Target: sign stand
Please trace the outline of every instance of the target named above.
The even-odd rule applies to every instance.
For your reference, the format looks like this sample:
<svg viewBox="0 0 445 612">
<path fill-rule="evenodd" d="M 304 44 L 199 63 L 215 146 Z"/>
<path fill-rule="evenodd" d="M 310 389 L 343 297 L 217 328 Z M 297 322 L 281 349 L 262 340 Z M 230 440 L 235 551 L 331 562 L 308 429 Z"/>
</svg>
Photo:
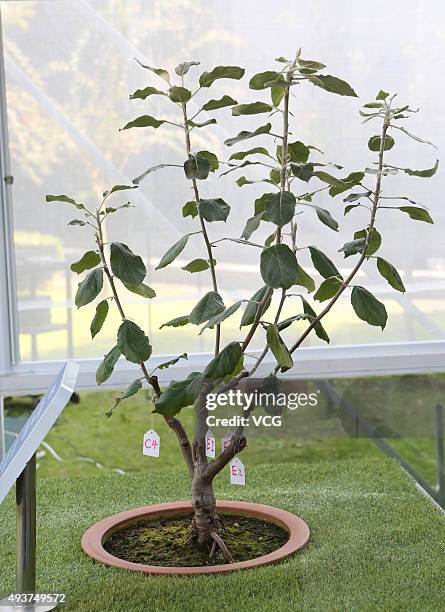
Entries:
<svg viewBox="0 0 445 612">
<path fill-rule="evenodd" d="M 35 592 L 36 584 L 36 454 L 34 454 L 28 462 L 16 482 L 16 589 L 17 593 L 31 593 Z"/>
<path fill-rule="evenodd" d="M 22 610 L 33 612 L 45 612 L 55 609 L 59 603 L 57 594 L 36 594 L 36 453 L 37 449 L 71 397 L 75 387 L 79 366 L 73 362 L 67 362 L 60 372 L 27 421 L 0 464 L 0 504 L 4 499 L 15 482 L 16 496 L 16 593 L 0 599 L 0 611 L 7 612 Z"/>
</svg>

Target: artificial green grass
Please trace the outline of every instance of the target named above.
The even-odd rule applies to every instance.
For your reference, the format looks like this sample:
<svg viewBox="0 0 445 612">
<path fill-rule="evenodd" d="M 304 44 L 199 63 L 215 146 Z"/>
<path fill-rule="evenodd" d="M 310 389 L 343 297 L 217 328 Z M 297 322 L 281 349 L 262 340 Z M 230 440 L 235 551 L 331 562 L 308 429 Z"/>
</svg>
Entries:
<svg viewBox="0 0 445 612">
<path fill-rule="evenodd" d="M 82 554 L 79 543 L 82 534 L 92 523 L 106 516 L 132 507 L 189 497 L 189 484 L 184 472 L 156 472 L 149 467 L 139 474 L 39 479 L 38 498 L 38 587 L 41 592 L 66 591 L 68 598 L 67 610 L 79 612 L 140 612 L 150 610 L 164 612 L 212 612 L 218 610 L 250 612 L 311 610 L 406 611 L 412 612 L 441 611 L 445 600 L 444 515 L 417 491 L 413 483 L 392 460 L 382 457 L 368 457 L 360 459 L 314 463 L 291 463 L 252 467 L 248 466 L 246 488 L 230 487 L 227 472 L 217 479 L 218 498 L 245 500 L 275 505 L 297 513 L 305 519 L 311 528 L 311 541 L 307 549 L 282 564 L 224 576 L 185 578 L 151 577 L 101 566 Z M 14 590 L 14 502 L 12 492 L 0 509 L 0 591 Z"/>
</svg>

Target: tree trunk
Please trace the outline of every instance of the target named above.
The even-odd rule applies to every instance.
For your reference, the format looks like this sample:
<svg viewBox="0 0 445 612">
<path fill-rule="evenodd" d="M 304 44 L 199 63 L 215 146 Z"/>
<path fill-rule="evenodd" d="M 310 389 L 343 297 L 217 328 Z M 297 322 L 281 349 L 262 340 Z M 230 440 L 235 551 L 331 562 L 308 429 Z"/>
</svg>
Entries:
<svg viewBox="0 0 445 612">
<path fill-rule="evenodd" d="M 196 540 L 200 545 L 207 544 L 211 544 L 213 540 L 211 535 L 212 531 L 217 531 L 218 527 L 218 520 L 216 512 L 216 501 L 213 489 L 213 479 L 203 475 L 203 472 L 207 466 L 203 465 L 195 465 L 194 475 L 192 481 L 192 503 L 194 511 L 194 515 L 192 523 L 192 534 Z"/>
</svg>

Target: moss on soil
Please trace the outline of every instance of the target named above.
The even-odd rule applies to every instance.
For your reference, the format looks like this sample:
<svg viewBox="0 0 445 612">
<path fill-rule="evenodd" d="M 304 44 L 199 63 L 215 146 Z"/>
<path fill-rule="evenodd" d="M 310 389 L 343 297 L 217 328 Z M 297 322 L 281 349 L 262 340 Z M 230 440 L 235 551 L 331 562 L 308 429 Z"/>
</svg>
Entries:
<svg viewBox="0 0 445 612">
<path fill-rule="evenodd" d="M 225 562 L 219 550 L 210 559 L 208 546 L 199 547 L 189 543 L 191 514 L 174 519 L 142 520 L 114 531 L 105 543 L 104 548 L 111 554 L 119 558 L 136 563 L 164 566 L 194 566 L 217 565 Z M 281 547 L 288 539 L 288 533 L 277 525 L 257 518 L 225 514 L 221 516 L 224 526 L 221 535 L 236 561 L 245 561 L 267 554 Z"/>
</svg>

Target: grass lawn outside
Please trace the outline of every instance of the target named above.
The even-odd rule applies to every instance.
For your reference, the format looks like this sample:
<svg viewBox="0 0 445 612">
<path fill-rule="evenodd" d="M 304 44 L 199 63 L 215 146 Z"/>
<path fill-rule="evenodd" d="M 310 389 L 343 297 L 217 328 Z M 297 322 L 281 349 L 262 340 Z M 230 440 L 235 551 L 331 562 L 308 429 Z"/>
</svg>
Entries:
<svg viewBox="0 0 445 612">
<path fill-rule="evenodd" d="M 442 611 L 445 598 L 444 515 L 417 490 L 410 479 L 392 460 L 379 456 L 309 463 L 305 462 L 256 466 L 248 469 L 246 488 L 230 487 L 224 474 L 217 479 L 217 496 L 222 499 L 239 499 L 275 505 L 299 514 L 308 522 L 312 532 L 310 544 L 304 551 L 282 564 L 224 576 L 184 578 L 151 577 L 101 566 L 85 556 L 80 549 L 80 537 L 92 523 L 110 514 L 141 505 L 189 498 L 189 484 L 184 472 L 146 470 L 141 473 L 38 479 L 38 589 L 42 592 L 67 592 L 67 609 L 78 612 L 177 611 L 185 612 L 297 610 Z M 12 491 L 0 509 L 0 589 L 2 593 L 14 589 L 15 540 L 14 500 Z"/>
</svg>

